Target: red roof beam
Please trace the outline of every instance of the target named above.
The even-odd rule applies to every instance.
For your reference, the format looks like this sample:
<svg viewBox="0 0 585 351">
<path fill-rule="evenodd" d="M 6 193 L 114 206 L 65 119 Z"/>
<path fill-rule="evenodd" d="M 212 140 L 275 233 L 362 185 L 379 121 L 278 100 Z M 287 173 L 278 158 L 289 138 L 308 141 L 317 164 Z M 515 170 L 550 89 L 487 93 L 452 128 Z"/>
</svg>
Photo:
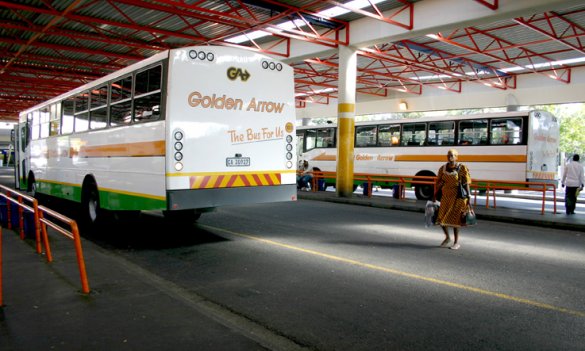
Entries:
<svg viewBox="0 0 585 351">
<path fill-rule="evenodd" d="M 366 7 L 372 11 L 371 13 L 363 8 L 356 8 L 340 2 L 332 0 L 322 0 L 325 2 L 348 10 L 355 13 L 378 20 L 409 30 L 413 30 L 414 12 L 414 4 L 404 0 L 399 0 L 397 1 L 403 5 L 389 11 L 385 14 L 377 7 L 375 3 L 369 1 L 370 6 Z M 402 22 L 397 20 L 397 18 L 401 18 Z"/>
<path fill-rule="evenodd" d="M 462 67 L 457 67 L 458 71 L 454 71 L 454 66 L 444 65 L 442 68 L 435 63 L 430 61 L 430 64 L 426 63 L 427 56 L 415 53 L 411 50 L 408 50 L 409 57 L 405 56 L 404 50 L 401 50 L 394 44 L 381 47 L 376 46 L 372 49 L 362 49 L 361 55 L 366 55 L 371 58 L 381 60 L 387 60 L 394 63 L 400 64 L 412 71 L 412 73 L 423 85 L 430 85 L 430 83 L 439 83 L 440 89 L 451 90 L 450 83 L 463 80 L 468 81 L 487 81 L 486 85 L 501 89 L 506 89 L 507 84 L 500 79 L 493 82 L 482 78 L 476 75 L 475 79 L 469 76 Z M 439 81 L 433 82 L 429 80 L 425 83 L 422 78 L 413 68 L 427 72 L 433 75 L 432 79 Z M 447 84 L 442 77 L 444 75 L 449 78 Z M 395 55 L 390 53 L 395 51 Z M 454 92 L 461 92 L 456 90 Z"/>
<path fill-rule="evenodd" d="M 393 59 L 406 60 L 408 64 L 420 69 L 434 72 L 439 75 L 446 75 L 454 79 L 458 79 L 475 82 L 500 89 L 512 88 L 507 83 L 509 79 L 514 74 L 503 74 L 496 68 L 471 60 L 463 58 L 453 59 L 450 53 L 422 44 L 411 42 L 413 41 L 405 40 L 391 46 L 401 45 L 397 51 L 398 55 L 390 55 Z"/>
<path fill-rule="evenodd" d="M 21 55 L 18 63 L 25 67 L 26 65 L 35 66 L 41 65 L 48 67 L 54 65 L 61 69 L 65 66 L 72 71 L 83 72 L 90 70 L 98 75 L 104 75 L 121 69 L 127 66 L 116 64 L 110 64 L 99 62 L 93 62 L 85 60 L 81 60 L 64 58 L 59 58 L 43 55 L 25 53 Z M 0 57 L 12 57 L 13 53 L 5 51 L 0 52 Z"/>
<path fill-rule="evenodd" d="M 489 1 L 485 0 L 474 0 L 477 2 L 487 7 L 492 10 L 497 10 L 499 5 L 498 4 L 498 0 L 493 0 Z"/>
<path fill-rule="evenodd" d="M 529 18 L 515 18 L 514 21 L 523 26 L 539 33 L 569 48 L 582 54 L 585 54 L 585 47 L 580 38 L 585 35 L 585 29 L 555 12 L 547 12 L 541 15 L 542 17 L 533 16 Z M 557 26 L 553 25 L 552 19 L 557 19 Z M 567 40 L 572 39 L 576 43 L 574 44 Z M 559 28 L 560 24 L 564 24 L 564 28 Z M 540 26 L 536 26 L 538 22 Z"/>
<path fill-rule="evenodd" d="M 439 33 L 433 35 L 432 38 L 438 41 L 467 50 L 473 53 L 483 55 L 491 58 L 498 62 L 506 63 L 516 67 L 522 67 L 536 73 L 543 73 L 537 67 L 539 63 L 533 60 L 538 57 L 542 62 L 539 64 L 548 64 L 550 68 L 543 69 L 548 70 L 553 67 L 553 60 L 546 56 L 535 52 L 524 47 L 517 45 L 485 31 L 480 30 L 476 28 L 470 27 L 463 30 L 456 30 L 446 37 Z M 553 74 L 544 74 L 548 77 L 566 83 L 570 83 L 566 79 L 566 69 L 561 68 Z M 465 37 L 473 46 L 463 44 L 452 39 L 456 33 L 462 33 L 466 34 L 462 36 L 457 36 L 458 39 Z M 489 43 L 480 48 L 476 36 L 482 35 L 489 39 Z M 503 57 L 487 51 L 494 48 L 503 53 Z M 513 49 L 521 51 L 516 56 L 512 56 L 507 52 Z M 524 65 L 517 63 L 521 59 L 527 59 L 531 65 Z M 455 59 L 452 57 L 446 59 Z"/>
<path fill-rule="evenodd" d="M 130 55 L 108 51 L 88 49 L 77 46 L 68 46 L 56 44 L 47 43 L 39 41 L 31 42 L 30 43 L 26 41 L 17 39 L 12 39 L 0 37 L 0 42 L 2 42 L 21 46 L 21 48 L 26 47 L 39 47 L 48 48 L 57 51 L 63 50 L 68 51 L 80 53 L 85 53 L 89 55 L 99 55 L 107 57 L 113 57 L 122 59 L 133 60 L 135 61 L 144 59 L 144 57 L 134 55 Z M 13 61 L 17 58 L 15 57 L 11 60 Z"/>
<path fill-rule="evenodd" d="M 127 39 L 129 38 L 118 39 L 102 35 L 94 35 L 87 33 L 52 28 L 44 32 L 47 35 L 71 38 L 106 43 L 106 44 L 119 45 L 130 47 L 154 50 L 165 50 L 170 48 L 168 46 L 156 45 L 146 42 L 138 42 Z M 0 28 L 13 29 L 35 33 L 42 33 L 42 28 L 28 24 L 26 26 L 21 24 L 5 22 L 6 23 L 0 23 Z"/>
</svg>

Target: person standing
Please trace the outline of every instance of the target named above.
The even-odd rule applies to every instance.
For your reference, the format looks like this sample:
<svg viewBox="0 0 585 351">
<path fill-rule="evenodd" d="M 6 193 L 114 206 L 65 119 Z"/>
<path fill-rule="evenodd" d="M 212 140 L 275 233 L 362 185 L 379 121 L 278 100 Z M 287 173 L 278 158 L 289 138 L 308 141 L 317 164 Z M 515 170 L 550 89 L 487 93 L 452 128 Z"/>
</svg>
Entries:
<svg viewBox="0 0 585 351">
<path fill-rule="evenodd" d="M 566 186 L 565 197 L 565 206 L 567 215 L 575 214 L 575 210 L 577 201 L 577 189 L 583 190 L 584 182 L 584 172 L 583 167 L 579 161 L 581 157 L 577 154 L 574 154 L 572 160 L 572 162 L 566 165 L 563 172 L 562 181 L 562 187 Z"/>
<path fill-rule="evenodd" d="M 439 169 L 437 177 L 437 184 L 436 189 L 442 193 L 441 199 L 441 203 L 435 224 L 440 225 L 445 235 L 445 239 L 440 246 L 456 250 L 460 248 L 458 241 L 462 214 L 468 209 L 470 191 L 469 186 L 471 179 L 469 171 L 465 165 L 458 163 L 458 151 L 455 149 L 450 149 L 447 154 L 448 162 Z M 459 182 L 463 183 L 467 190 L 467 198 L 458 198 Z M 453 228 L 454 241 L 452 247 L 449 233 L 449 227 Z"/>
</svg>

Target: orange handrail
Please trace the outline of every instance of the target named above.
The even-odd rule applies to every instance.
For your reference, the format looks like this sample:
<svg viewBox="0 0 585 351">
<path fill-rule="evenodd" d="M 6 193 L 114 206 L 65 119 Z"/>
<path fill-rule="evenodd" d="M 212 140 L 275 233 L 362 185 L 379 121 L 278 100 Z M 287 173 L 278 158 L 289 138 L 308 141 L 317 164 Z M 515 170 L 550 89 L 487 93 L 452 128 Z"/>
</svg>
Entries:
<svg viewBox="0 0 585 351">
<path fill-rule="evenodd" d="M 2 284 L 3 280 L 2 275 L 2 228 L 0 225 L 0 310 L 3 306 L 3 288 Z"/>
<path fill-rule="evenodd" d="M 43 236 L 47 237 L 47 225 L 68 238 L 73 240 L 74 242 L 81 281 L 83 293 L 88 294 L 90 290 L 86 270 L 83 254 L 78 226 L 75 220 L 69 218 L 41 205 L 38 206 L 39 214 Z M 61 222 L 69 225 L 70 230 L 68 230 L 44 217 L 46 213 L 51 217 Z M 46 254 L 48 262 L 52 262 L 52 254 L 49 246 L 47 244 L 47 250 Z"/>
<path fill-rule="evenodd" d="M 486 208 L 489 208 L 490 191 L 492 192 L 493 202 L 493 207 L 496 208 L 496 190 L 526 190 L 542 192 L 542 199 L 541 214 L 545 214 L 546 192 L 551 190 L 553 194 L 553 214 L 557 214 L 557 203 L 556 188 L 555 184 L 550 183 L 509 181 L 505 180 L 473 180 L 477 182 L 485 183 L 486 191 Z M 508 185 L 500 185 L 502 184 L 510 184 Z"/>
<path fill-rule="evenodd" d="M 542 192 L 542 201 L 541 214 L 545 213 L 546 194 L 548 190 L 553 192 L 553 213 L 557 214 L 557 207 L 556 188 L 555 184 L 549 183 L 511 181 L 507 180 L 488 180 L 473 179 L 470 188 L 474 190 L 474 206 L 476 206 L 478 189 L 482 188 L 486 188 L 486 208 L 489 208 L 490 191 L 492 192 L 493 202 L 493 207 L 496 208 L 496 190 L 526 190 Z M 406 184 L 423 184 L 432 185 L 435 192 L 436 176 L 411 176 L 380 174 L 354 173 L 354 180 L 362 181 L 368 185 L 367 193 L 368 197 L 372 197 L 372 185 L 374 182 L 397 183 L 399 187 L 400 200 L 405 198 L 405 190 Z M 325 178 L 336 178 L 336 172 L 320 172 L 314 171 L 311 186 L 313 192 L 317 191 L 318 180 Z"/>
<path fill-rule="evenodd" d="M 32 213 L 34 217 L 34 227 L 37 253 L 42 253 L 41 244 L 41 238 L 38 213 L 38 201 L 33 197 L 23 194 L 3 185 L 0 185 L 0 189 L 6 193 L 0 193 L 0 196 L 7 200 L 6 207 L 7 205 L 7 225 L 8 229 L 12 229 L 11 217 L 11 208 L 10 203 L 14 203 L 18 206 L 19 216 L 19 233 L 22 240 L 25 236 L 24 229 L 24 210 Z M 28 201 L 32 206 L 32 207 L 24 203 L 24 200 Z M 16 199 L 12 197 L 14 195 Z"/>
<path fill-rule="evenodd" d="M 8 215 L 7 222 L 10 229 L 11 223 L 10 202 L 19 206 L 20 224 L 20 237 L 24 240 L 24 223 L 23 212 L 28 211 L 34 214 L 34 222 L 36 241 L 36 248 L 38 253 L 42 253 L 41 242 L 41 231 L 46 253 L 47 261 L 52 263 L 52 255 L 49 243 L 48 236 L 47 225 L 74 241 L 81 281 L 82 289 L 83 293 L 88 294 L 90 291 L 82 249 L 80 236 L 78 227 L 75 221 L 52 210 L 43 206 L 40 206 L 35 198 L 20 193 L 0 184 L 0 188 L 7 193 L 0 192 L 0 196 L 7 200 L 7 213 Z M 3 305 L 2 300 L 2 228 L 0 225 L 0 309 Z M 46 218 L 45 213 L 63 223 L 69 224 L 70 230 L 64 228 Z M 32 203 L 32 207 L 24 203 L 24 199 Z M 16 196 L 16 199 L 10 196 Z"/>
<path fill-rule="evenodd" d="M 405 198 L 405 188 L 406 184 L 425 184 L 434 186 L 436 177 L 432 176 L 408 176 L 398 175 L 378 174 L 356 173 L 354 175 L 354 180 L 361 181 L 365 181 L 368 185 L 368 196 L 372 197 L 371 186 L 373 182 L 377 182 L 398 183 L 399 187 L 400 198 Z M 331 172 L 315 171 L 312 172 L 313 176 L 311 183 L 312 191 L 317 191 L 318 187 L 317 187 L 319 179 L 328 178 L 336 178 L 336 172 Z"/>
</svg>

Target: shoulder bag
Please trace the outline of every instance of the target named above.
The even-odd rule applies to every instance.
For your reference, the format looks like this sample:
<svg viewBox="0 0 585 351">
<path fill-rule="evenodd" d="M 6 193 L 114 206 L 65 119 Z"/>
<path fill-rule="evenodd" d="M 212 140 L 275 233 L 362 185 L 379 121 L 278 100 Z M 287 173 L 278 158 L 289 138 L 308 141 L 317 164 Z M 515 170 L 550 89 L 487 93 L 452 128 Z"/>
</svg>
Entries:
<svg viewBox="0 0 585 351">
<path fill-rule="evenodd" d="M 461 165 L 460 164 L 457 168 L 459 181 L 457 194 L 457 198 L 464 199 L 468 198 L 469 197 L 469 193 L 467 188 L 467 184 L 465 183 L 463 183 L 463 179 L 461 177 L 459 173 Z"/>
</svg>

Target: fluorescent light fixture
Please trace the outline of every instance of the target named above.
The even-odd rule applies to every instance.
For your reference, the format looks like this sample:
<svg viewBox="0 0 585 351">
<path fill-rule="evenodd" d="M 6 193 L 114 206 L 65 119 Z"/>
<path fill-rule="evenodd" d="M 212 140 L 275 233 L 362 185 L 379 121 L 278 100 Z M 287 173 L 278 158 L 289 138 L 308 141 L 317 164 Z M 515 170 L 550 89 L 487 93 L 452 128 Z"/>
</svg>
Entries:
<svg viewBox="0 0 585 351">
<path fill-rule="evenodd" d="M 270 35 L 270 33 L 265 31 L 255 31 L 237 36 L 225 40 L 228 42 L 238 44 Z M 336 6 L 317 13 L 317 16 L 332 18 L 351 12 L 352 11 Z M 361 9 L 368 6 L 371 4 L 377 4 L 386 0 L 355 0 L 347 3 L 345 5 L 351 8 L 356 8 Z M 301 27 L 305 25 L 304 21 L 300 20 L 295 20 L 295 22 L 290 21 L 282 23 L 277 26 L 285 30 L 289 30 L 294 28 Z M 271 29 L 271 32 L 279 33 L 277 29 Z"/>
<path fill-rule="evenodd" d="M 311 95 L 324 94 L 337 91 L 337 89 L 335 88 L 324 88 L 326 89 L 316 90 L 310 93 L 300 93 L 294 95 L 297 97 L 309 96 Z"/>
<path fill-rule="evenodd" d="M 232 42 L 230 43 L 238 44 L 256 39 L 270 35 L 270 33 L 263 31 L 256 31 L 244 34 L 231 38 L 225 40 L 228 42 Z"/>
<path fill-rule="evenodd" d="M 335 5 L 335 7 L 319 12 L 318 15 L 333 18 L 350 12 L 352 11 L 341 7 Z M 356 8 L 361 9 L 365 7 L 370 6 L 370 3 L 377 4 L 385 0 L 370 0 L 372 1 L 364 0 L 353 0 L 343 5 L 345 5 L 350 8 Z"/>
</svg>

